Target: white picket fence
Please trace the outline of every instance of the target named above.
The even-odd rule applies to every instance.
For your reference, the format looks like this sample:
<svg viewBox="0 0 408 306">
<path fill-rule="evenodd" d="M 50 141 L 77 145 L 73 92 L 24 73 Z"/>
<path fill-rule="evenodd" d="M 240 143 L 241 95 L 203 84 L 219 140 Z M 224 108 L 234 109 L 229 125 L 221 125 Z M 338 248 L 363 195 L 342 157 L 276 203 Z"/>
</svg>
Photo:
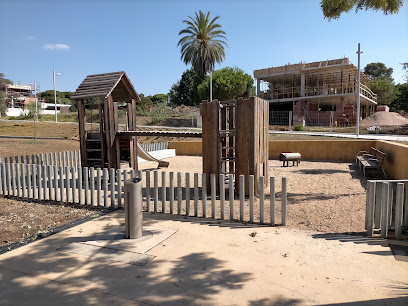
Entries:
<svg viewBox="0 0 408 306">
<path fill-rule="evenodd" d="M 168 142 L 159 142 L 157 143 L 141 144 L 141 145 L 145 151 L 149 152 L 161 150 L 165 150 L 168 149 Z"/>
<path fill-rule="evenodd" d="M 394 229 L 396 239 L 402 239 L 402 231 L 404 226 L 408 228 L 408 180 L 368 180 L 367 185 L 366 212 L 365 224 L 368 236 L 373 236 L 375 230 L 380 230 L 381 237 L 385 238 L 389 237 L 389 229 Z M 404 186 L 405 188 L 405 196 L 404 193 Z"/>
<path fill-rule="evenodd" d="M 68 167 L 49 165 L 10 163 L 0 163 L 0 195 L 43 200 L 58 201 L 62 203 L 72 203 L 81 205 L 98 206 L 109 208 L 121 208 L 124 204 L 124 181 L 136 176 L 142 177 L 144 210 L 148 212 L 177 214 L 182 215 L 227 220 L 236 220 L 267 224 L 276 225 L 276 203 L 275 178 L 270 176 L 270 196 L 265 198 L 265 178 L 261 176 L 260 183 L 261 193 L 259 197 L 254 197 L 254 177 L 249 175 L 249 198 L 244 195 L 245 176 L 239 176 L 239 186 L 233 186 L 232 175 L 225 177 L 224 173 L 220 175 L 219 195 L 216 194 L 216 179 L 213 173 L 210 178 L 210 194 L 207 195 L 206 174 L 164 172 L 146 170 L 137 173 L 133 170 L 111 169 L 109 172 L 107 168 Z M 287 186 L 287 179 L 282 177 L 282 188 L 280 196 L 281 206 L 281 224 L 286 226 Z M 268 208 L 269 219 L 265 218 Z"/>
<path fill-rule="evenodd" d="M 76 150 L 74 151 L 68 151 L 48 153 L 16 156 L 4 157 L 3 160 L 0 157 L 0 163 L 4 162 L 5 163 L 25 164 L 30 165 L 28 164 L 43 165 L 50 165 L 60 167 L 74 167 L 76 168 L 81 167 L 80 151 Z"/>
</svg>

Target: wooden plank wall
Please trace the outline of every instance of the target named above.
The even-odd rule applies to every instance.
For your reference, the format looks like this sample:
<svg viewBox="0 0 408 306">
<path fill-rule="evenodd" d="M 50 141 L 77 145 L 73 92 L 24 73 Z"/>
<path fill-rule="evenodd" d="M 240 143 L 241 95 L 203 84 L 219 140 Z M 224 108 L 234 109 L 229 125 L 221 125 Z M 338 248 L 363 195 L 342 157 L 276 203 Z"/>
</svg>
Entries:
<svg viewBox="0 0 408 306">
<path fill-rule="evenodd" d="M 209 192 L 211 187 L 210 178 L 210 174 L 215 174 L 218 180 L 220 170 L 219 172 L 218 162 L 220 158 L 219 154 L 220 148 L 218 137 L 219 123 L 219 118 L 220 108 L 218 100 L 213 100 L 212 102 L 204 101 L 201 103 L 202 109 L 202 116 L 203 120 L 202 125 L 202 145 L 203 167 L 203 173 L 206 173 L 206 182 L 207 189 Z M 219 186 L 218 181 L 215 186 Z"/>
<path fill-rule="evenodd" d="M 267 175 L 268 163 L 268 114 L 269 106 L 267 101 L 257 97 L 250 97 L 246 99 L 239 98 L 237 101 L 236 116 L 236 128 L 237 132 L 236 143 L 236 170 L 235 174 L 237 178 L 241 175 L 245 175 L 245 193 L 249 195 L 249 175 L 254 175 L 255 183 L 255 194 L 259 194 L 259 177 L 262 175 Z M 268 182 L 265 183 L 267 188 Z"/>
</svg>

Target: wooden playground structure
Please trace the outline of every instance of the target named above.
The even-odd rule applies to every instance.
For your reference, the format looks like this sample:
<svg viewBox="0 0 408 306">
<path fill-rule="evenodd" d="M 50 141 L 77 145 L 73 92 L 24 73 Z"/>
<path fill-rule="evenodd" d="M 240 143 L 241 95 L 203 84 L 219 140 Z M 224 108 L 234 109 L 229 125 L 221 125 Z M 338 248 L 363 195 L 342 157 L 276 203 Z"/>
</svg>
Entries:
<svg viewBox="0 0 408 306">
<path fill-rule="evenodd" d="M 137 141 L 137 135 L 146 135 L 146 131 L 137 131 L 136 118 L 136 104 L 140 98 L 124 71 L 87 76 L 70 99 L 77 102 L 78 113 L 81 163 L 83 167 L 94 167 L 120 169 L 121 161 L 128 161 L 131 168 L 138 170 L 138 155 L 145 159 L 157 161 L 160 167 L 167 167 L 170 163 L 154 159 L 145 151 Z M 249 176 L 254 175 L 255 194 L 259 194 L 259 177 L 268 175 L 268 133 L 269 105 L 267 101 L 257 97 L 250 97 L 246 99 L 240 98 L 233 101 L 203 101 L 202 105 L 203 125 L 202 132 L 176 132 L 148 131 L 149 135 L 193 137 L 202 137 L 203 155 L 203 171 L 207 176 L 208 188 L 210 188 L 210 175 L 214 174 L 217 179 L 217 191 L 219 188 L 219 180 L 220 174 L 224 174 L 228 180 L 231 174 L 236 183 L 240 175 L 245 175 L 245 193 L 249 195 Z M 88 111 L 97 110 L 97 123 L 98 128 L 89 130 L 87 122 L 87 115 Z M 126 123 L 126 131 L 119 130 L 119 113 L 122 109 L 125 113 Z"/>
<path fill-rule="evenodd" d="M 253 174 L 255 185 L 255 194 L 259 194 L 259 180 L 260 176 L 268 176 L 268 140 L 269 118 L 269 102 L 257 97 L 250 97 L 246 99 L 240 98 L 233 101 L 221 101 L 215 100 L 211 102 L 203 101 L 202 106 L 202 112 L 203 122 L 202 133 L 203 171 L 207 176 L 207 188 L 209 188 L 210 182 L 210 175 L 215 174 L 217 181 L 217 188 L 219 185 L 218 177 L 222 174 L 226 175 L 227 179 L 231 173 L 236 183 L 241 174 L 245 176 L 245 193 L 249 194 L 249 176 Z"/>
</svg>

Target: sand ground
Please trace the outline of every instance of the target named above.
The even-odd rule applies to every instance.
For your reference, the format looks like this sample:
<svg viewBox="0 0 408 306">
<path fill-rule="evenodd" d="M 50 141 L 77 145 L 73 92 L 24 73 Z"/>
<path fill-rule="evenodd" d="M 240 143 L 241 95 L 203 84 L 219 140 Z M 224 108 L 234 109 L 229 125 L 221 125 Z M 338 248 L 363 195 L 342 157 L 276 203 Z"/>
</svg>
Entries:
<svg viewBox="0 0 408 306">
<path fill-rule="evenodd" d="M 276 212 L 275 217 L 277 226 L 281 223 L 281 186 L 282 176 L 287 178 L 288 205 L 287 212 L 287 227 L 334 233 L 349 232 L 364 232 L 365 204 L 365 192 L 366 180 L 357 166 L 352 163 L 340 162 L 302 161 L 298 166 L 282 167 L 282 163 L 272 159 L 269 164 L 269 176 L 275 177 L 276 185 Z M 161 186 L 162 172 L 173 172 L 176 180 L 177 172 L 181 172 L 183 185 L 185 185 L 185 173 L 190 172 L 190 189 L 194 188 L 194 173 L 199 173 L 199 186 L 201 186 L 202 158 L 197 156 L 178 156 L 167 159 L 170 163 L 169 168 L 155 169 L 158 163 L 152 162 L 140 163 L 140 170 L 158 170 L 159 186 Z M 265 222 L 270 222 L 270 212 L 269 187 L 265 191 Z M 255 221 L 260 222 L 260 211 L 259 198 L 255 198 Z M 230 218 L 229 197 L 227 192 L 225 204 L 225 218 Z M 239 217 L 239 199 L 236 195 L 234 202 L 235 219 Z M 204 215 L 201 199 L 198 203 L 198 216 Z M 211 200 L 208 196 L 207 205 L 207 214 L 211 215 Z M 194 202 L 190 200 L 190 215 L 195 215 Z M 245 220 L 249 222 L 249 209 L 247 204 L 245 208 Z M 220 204 L 217 199 L 217 218 L 221 218 Z M 161 211 L 161 189 L 159 189 L 159 197 L 158 210 Z M 186 204 L 182 202 L 182 214 L 186 214 Z M 169 187 L 169 177 L 166 173 L 166 186 Z M 166 203 L 166 212 L 170 210 L 168 201 Z M 167 189 L 167 201 L 170 194 Z M 151 182 L 153 182 L 153 174 L 151 173 Z M 193 198 L 193 190 L 191 190 L 191 198 Z M 174 208 L 177 210 L 177 203 Z"/>
</svg>

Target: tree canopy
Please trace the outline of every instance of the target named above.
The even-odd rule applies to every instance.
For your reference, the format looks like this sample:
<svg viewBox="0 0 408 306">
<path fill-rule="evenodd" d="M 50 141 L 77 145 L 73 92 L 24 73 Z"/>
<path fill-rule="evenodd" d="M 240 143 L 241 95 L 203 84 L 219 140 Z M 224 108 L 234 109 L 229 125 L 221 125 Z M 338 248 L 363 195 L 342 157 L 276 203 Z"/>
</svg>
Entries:
<svg viewBox="0 0 408 306">
<path fill-rule="evenodd" d="M 376 63 L 370 63 L 365 66 L 364 71 L 365 74 L 370 76 L 371 78 L 375 79 L 379 77 L 383 77 L 392 78 L 393 68 L 389 67 L 391 68 L 386 67 L 384 63 L 378 62 Z"/>
<path fill-rule="evenodd" d="M 243 70 L 237 67 L 228 67 L 218 70 L 213 73 L 213 98 L 223 101 L 227 100 L 231 100 L 240 97 L 247 97 L 250 95 L 254 95 L 254 81 L 250 75 L 245 73 Z M 209 100 L 210 80 L 208 76 L 198 87 L 198 93 L 201 100 Z"/>
<path fill-rule="evenodd" d="M 364 73 L 370 76 L 372 80 L 368 85 L 373 92 L 377 95 L 377 102 L 382 105 L 389 105 L 396 97 L 396 92 L 394 82 L 392 76 L 393 69 L 386 67 L 381 61 L 376 63 L 370 63 L 366 65 L 364 69 Z"/>
<path fill-rule="evenodd" d="M 198 105 L 201 101 L 198 95 L 197 89 L 199 85 L 204 80 L 205 76 L 202 74 L 197 74 L 193 69 L 189 69 L 184 71 L 182 75 L 180 80 L 172 86 L 169 94 L 171 103 L 175 105 L 187 105 L 189 106 Z"/>
<path fill-rule="evenodd" d="M 224 46 L 227 46 L 226 41 L 226 33 L 221 29 L 221 25 L 215 22 L 219 19 L 219 15 L 210 20 L 210 11 L 206 14 L 201 11 L 195 13 L 195 18 L 188 16 L 188 20 L 182 21 L 187 24 L 187 28 L 180 31 L 178 35 L 185 35 L 178 41 L 178 46 L 181 46 L 181 59 L 186 65 L 191 64 L 195 72 L 203 74 L 214 69 L 215 63 L 221 63 L 225 58 Z"/>
<path fill-rule="evenodd" d="M 385 14 L 393 14 L 398 13 L 400 9 L 403 5 L 403 0 L 321 0 L 321 7 L 325 18 L 329 20 L 334 19 L 338 19 L 342 13 L 347 13 L 353 9 L 357 12 L 362 9 L 369 10 L 381 11 Z"/>
</svg>

